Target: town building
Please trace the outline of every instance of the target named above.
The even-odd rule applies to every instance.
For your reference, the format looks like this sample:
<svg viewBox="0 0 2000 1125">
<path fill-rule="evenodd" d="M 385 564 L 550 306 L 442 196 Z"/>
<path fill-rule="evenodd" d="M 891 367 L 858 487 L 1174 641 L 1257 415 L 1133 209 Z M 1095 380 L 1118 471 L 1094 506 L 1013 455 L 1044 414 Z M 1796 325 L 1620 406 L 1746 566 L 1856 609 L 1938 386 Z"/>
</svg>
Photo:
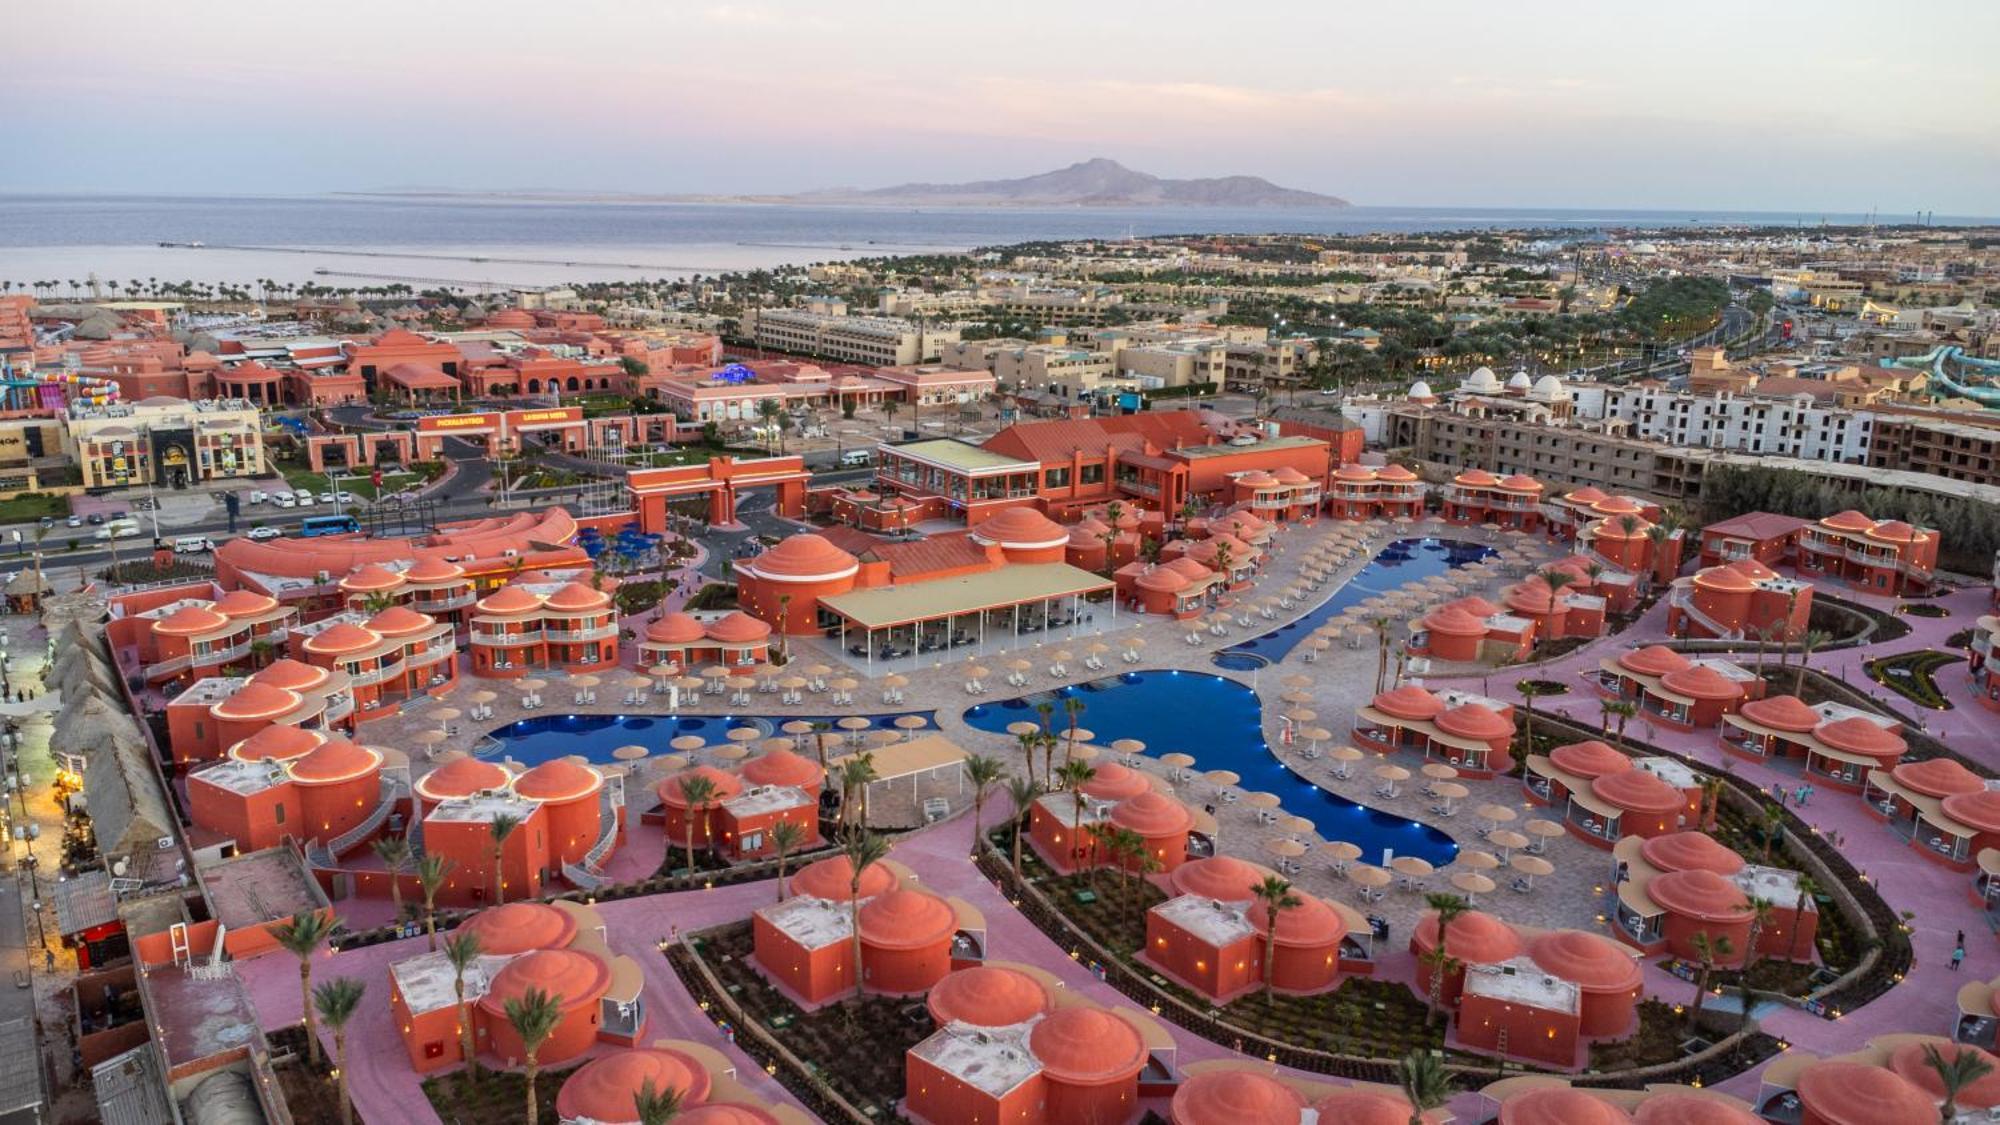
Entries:
<svg viewBox="0 0 2000 1125">
<path fill-rule="evenodd" d="M 1892 769 L 1908 749 L 1895 720 L 1831 701 L 1809 706 L 1792 694 L 1745 702 L 1735 714 L 1724 716 L 1719 745 L 1728 752 L 1756 760 L 1799 759 L 1803 776 L 1812 783 L 1850 792 L 1862 790 L 1868 771 Z"/>
<path fill-rule="evenodd" d="M 1299 904 L 1279 912 L 1270 966 L 1265 965 L 1266 934 L 1270 921 L 1268 904 L 1252 899 L 1246 887 L 1241 898 L 1218 900 L 1194 894 L 1179 895 L 1156 905 L 1147 911 L 1145 948 L 1140 958 L 1148 967 L 1205 996 L 1211 1003 L 1223 1004 L 1257 991 L 1268 982 L 1273 989 L 1296 995 L 1309 995 L 1337 988 L 1343 971 L 1373 969 L 1365 955 L 1348 958 L 1349 949 L 1360 955 L 1371 934 L 1367 921 L 1350 906 L 1294 890 Z"/>
<path fill-rule="evenodd" d="M 854 992 L 854 922 L 860 921 L 860 977 L 865 990 L 894 995 L 921 995 L 961 963 L 955 952 L 960 916 L 954 902 L 918 889 L 899 869 L 868 868 L 858 897 L 853 891 L 844 856 L 808 864 L 793 881 L 791 896 L 752 915 L 755 966 L 798 1003 L 814 1007 Z"/>
<path fill-rule="evenodd" d="M 85 489 L 148 485 L 178 488 L 197 483 L 257 477 L 267 472 L 260 411 L 255 404 L 241 399 L 188 400 L 158 398 L 101 406 L 72 404 L 65 422 Z"/>
<path fill-rule="evenodd" d="M 877 367 L 889 367 L 937 361 L 942 346 L 957 341 L 960 333 L 956 327 L 936 328 L 895 318 L 848 315 L 842 306 L 839 311 L 820 312 L 809 309 L 770 308 L 745 310 L 742 329 L 760 348 Z"/>
<path fill-rule="evenodd" d="M 906 1052 L 906 1109 L 915 1119 L 938 1125 L 971 1125 L 978 1122 L 1018 1122 L 1022 1125 L 1056 1125 L 1067 1122 L 1131 1120 L 1139 1111 L 1139 1077 L 1155 1060 L 1148 1043 L 1158 1038 L 1158 1026 L 1132 1009 L 1107 1010 L 1081 999 L 1006 1026 L 980 1026 L 960 1020 L 945 1025 Z"/>
<path fill-rule="evenodd" d="M 1647 954 L 1699 960 L 1694 938 L 1705 933 L 1711 942 L 1727 938 L 1729 950 L 1714 957 L 1719 965 L 1741 965 L 1749 959 L 1806 960 L 1814 959 L 1818 918 L 1817 901 L 1798 892 L 1798 871 L 1751 864 L 1704 832 L 1682 831 L 1646 838 L 1626 836 L 1612 851 L 1623 875 L 1616 887 L 1617 904 L 1611 929 L 1613 936 Z M 1756 921 L 1755 898 L 1772 904 L 1752 946 L 1752 928 Z"/>
<path fill-rule="evenodd" d="M 1471 777 L 1489 777 L 1503 767 L 1515 732 L 1513 705 L 1474 693 L 1450 689 L 1435 691 L 1409 684 L 1377 694 L 1371 702 L 1357 709 L 1353 736 L 1358 747 L 1386 755 L 1414 749 L 1428 761 L 1443 762 Z"/>
<path fill-rule="evenodd" d="M 1823 518 L 1800 532 L 1795 551 L 1799 576 L 1842 582 L 1883 596 L 1898 597 L 1928 592 L 1934 586 L 1940 539 L 1936 531 L 1913 526 L 1900 520 L 1874 520 L 1852 509 Z"/>
<path fill-rule="evenodd" d="M 1813 585 L 1782 576 L 1748 554 L 1732 562 L 1703 568 L 1691 576 L 1675 579 L 1669 593 L 1667 630 L 1670 635 L 1689 638 L 1737 640 L 1752 637 L 1783 643 L 1795 642 L 1806 633 L 1811 616 Z"/>
<path fill-rule="evenodd" d="M 1530 802 L 1561 810 L 1564 827 L 1584 842 L 1608 849 L 1627 836 L 1654 837 L 1690 827 L 1705 828 L 1713 813 L 1703 791 L 1703 776 L 1674 759 L 1659 757 L 1631 758 L 1600 741 L 1590 740 L 1555 748 L 1549 755 L 1530 754 L 1525 761 L 1522 782 L 1524 794 Z"/>
</svg>

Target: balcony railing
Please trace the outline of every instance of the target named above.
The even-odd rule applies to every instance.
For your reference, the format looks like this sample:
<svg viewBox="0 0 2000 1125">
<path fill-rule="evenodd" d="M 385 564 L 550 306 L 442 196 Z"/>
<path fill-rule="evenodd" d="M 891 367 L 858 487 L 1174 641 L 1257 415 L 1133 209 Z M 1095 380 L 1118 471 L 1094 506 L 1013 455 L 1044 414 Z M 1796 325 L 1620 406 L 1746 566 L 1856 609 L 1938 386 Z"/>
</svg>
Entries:
<svg viewBox="0 0 2000 1125">
<path fill-rule="evenodd" d="M 618 629 L 614 623 L 581 630 L 560 629 L 552 627 L 543 629 L 541 634 L 551 641 L 580 642 L 610 639 L 616 637 Z"/>
<path fill-rule="evenodd" d="M 425 666 L 447 660 L 456 654 L 456 646 L 449 643 L 427 645 L 409 652 L 404 658 L 404 664 L 414 667 Z"/>
<path fill-rule="evenodd" d="M 378 684 L 403 673 L 405 669 L 405 663 L 400 659 L 383 664 L 374 669 L 350 673 L 350 682 L 356 686 L 366 686 Z"/>
<path fill-rule="evenodd" d="M 490 633 L 474 630 L 470 636 L 472 643 L 493 646 L 514 646 L 534 644 L 541 642 L 543 638 L 543 629 L 528 629 L 512 632 Z"/>
<path fill-rule="evenodd" d="M 476 601 L 476 594 L 469 590 L 461 593 L 441 598 L 414 597 L 410 607 L 420 612 L 433 613 L 447 611 L 471 605 Z"/>
<path fill-rule="evenodd" d="M 322 715 L 322 722 L 329 724 L 337 722 L 352 714 L 355 704 L 352 695 L 338 694 L 328 697 L 325 709 Z"/>
</svg>

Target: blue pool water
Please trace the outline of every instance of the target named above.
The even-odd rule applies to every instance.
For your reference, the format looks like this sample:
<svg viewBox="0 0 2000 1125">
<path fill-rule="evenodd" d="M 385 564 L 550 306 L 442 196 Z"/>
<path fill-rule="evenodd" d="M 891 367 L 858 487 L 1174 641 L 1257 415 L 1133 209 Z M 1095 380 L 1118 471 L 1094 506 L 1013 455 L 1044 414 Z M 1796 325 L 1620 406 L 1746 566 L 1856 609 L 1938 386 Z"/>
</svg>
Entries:
<svg viewBox="0 0 2000 1125">
<path fill-rule="evenodd" d="M 670 754 L 670 740 L 694 734 L 713 744 L 725 742 L 729 729 L 751 726 L 767 737 L 780 736 L 779 726 L 794 720 L 831 723 L 846 716 L 810 715 L 783 713 L 769 716 L 579 715 L 553 715 L 525 718 L 490 732 L 500 744 L 495 756 L 508 756 L 528 766 L 576 753 L 596 762 L 612 762 L 615 749 L 631 744 L 645 745 L 657 755 Z M 905 714 L 919 715 L 935 726 L 934 711 L 903 711 L 863 716 L 875 727 L 893 729 L 893 720 Z M 835 729 L 827 733 L 829 753 L 846 732 Z"/>
<path fill-rule="evenodd" d="M 1262 733 L 1259 699 L 1247 686 L 1214 674 L 1168 670 L 1126 673 L 1034 695 L 976 705 L 965 712 L 964 721 L 973 728 L 1002 734 L 1013 721 L 1036 718 L 1035 704 L 1050 700 L 1056 707 L 1053 723 L 1063 724 L 1062 701 L 1072 695 L 1086 703 L 1078 724 L 1092 731 L 1101 745 L 1124 737 L 1144 741 L 1149 755 L 1183 751 L 1196 757 L 1198 771 L 1226 769 L 1239 774 L 1243 790 L 1278 793 L 1286 811 L 1312 819 L 1323 839 L 1354 842 L 1372 862 L 1384 851 L 1419 856 L 1439 866 L 1451 861 L 1458 848 L 1451 838 L 1428 826 L 1348 800 L 1295 774 L 1271 753 Z"/>
<path fill-rule="evenodd" d="M 1219 650 L 1212 659 L 1217 666 L 1233 670 L 1247 670 L 1280 661 L 1314 629 L 1351 606 L 1415 580 L 1419 580 L 1477 562 L 1495 553 L 1491 548 L 1476 543 L 1430 538 L 1412 538 L 1393 541 L 1318 607 L 1296 620 L 1259 636 Z"/>
</svg>

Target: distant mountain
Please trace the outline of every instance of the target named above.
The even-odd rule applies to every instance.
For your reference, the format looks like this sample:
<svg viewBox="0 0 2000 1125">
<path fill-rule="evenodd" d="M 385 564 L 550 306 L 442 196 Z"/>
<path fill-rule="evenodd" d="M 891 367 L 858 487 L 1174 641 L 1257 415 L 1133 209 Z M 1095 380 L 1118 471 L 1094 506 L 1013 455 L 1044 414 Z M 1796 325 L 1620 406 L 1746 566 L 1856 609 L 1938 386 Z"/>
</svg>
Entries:
<svg viewBox="0 0 2000 1125">
<path fill-rule="evenodd" d="M 1168 179 L 1130 169 L 1110 159 L 1094 158 L 1058 170 L 1021 178 L 952 184 L 912 183 L 876 189 L 830 189 L 790 197 L 799 202 L 828 202 L 944 206 L 997 206 L 1068 205 L 1113 207 L 1154 205 L 1249 208 L 1282 207 L 1345 207 L 1350 203 L 1337 197 L 1278 186 L 1254 175 L 1191 179 Z"/>
</svg>

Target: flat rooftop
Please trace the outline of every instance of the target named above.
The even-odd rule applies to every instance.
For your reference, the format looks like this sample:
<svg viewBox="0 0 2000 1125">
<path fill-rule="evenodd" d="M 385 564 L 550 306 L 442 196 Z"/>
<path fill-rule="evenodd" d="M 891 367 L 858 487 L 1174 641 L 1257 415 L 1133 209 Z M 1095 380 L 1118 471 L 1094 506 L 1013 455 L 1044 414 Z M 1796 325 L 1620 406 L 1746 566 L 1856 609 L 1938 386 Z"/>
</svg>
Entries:
<svg viewBox="0 0 2000 1125">
<path fill-rule="evenodd" d="M 1550 975 L 1528 958 L 1518 957 L 1497 964 L 1468 966 L 1464 975 L 1464 989 L 1467 994 L 1568 1014 L 1577 1014 L 1580 1010 L 1580 988 L 1576 983 Z"/>
<path fill-rule="evenodd" d="M 1029 1035 L 1037 1019 L 1003 1028 L 979 1028 L 956 1020 L 913 1047 L 912 1053 L 966 1084 L 994 1097 L 1005 1095 L 1040 1072 L 1041 1064 L 1029 1048 Z"/>
<path fill-rule="evenodd" d="M 247 796 L 260 793 L 285 780 L 287 776 L 284 767 L 276 761 L 242 761 L 234 759 L 223 760 L 194 772 L 189 776 L 240 796 Z"/>
<path fill-rule="evenodd" d="M 1080 819 L 1073 794 L 1066 792 L 1053 792 L 1038 797 L 1036 803 L 1059 824 L 1072 828 L 1099 824 L 1105 820 L 1114 806 L 1111 802 L 1098 801 L 1086 797 Z"/>
<path fill-rule="evenodd" d="M 1655 756 L 1636 759 L 1634 763 L 1635 768 L 1652 774 L 1676 789 L 1691 789 L 1700 785 L 1704 775 L 1678 760 L 1666 757 Z"/>
<path fill-rule="evenodd" d="M 1010 472 L 1040 472 L 1040 462 L 1019 460 L 957 439 L 944 438 L 918 441 L 899 445 L 881 446 L 881 452 L 905 456 L 941 467 L 971 474 Z"/>
<path fill-rule="evenodd" d="M 1196 895 L 1180 895 L 1152 909 L 1161 918 L 1196 936 L 1213 947 L 1220 948 L 1257 933 L 1248 921 L 1243 907 Z"/>
<path fill-rule="evenodd" d="M 815 804 L 814 799 L 797 787 L 758 786 L 746 790 L 737 796 L 722 803 L 722 808 L 738 818 L 760 815 Z"/>
<path fill-rule="evenodd" d="M 169 706 L 187 706 L 191 705 L 212 706 L 236 694 L 247 682 L 246 678 L 230 677 L 206 677 L 195 683 L 169 701 Z"/>
<path fill-rule="evenodd" d="M 172 964 L 150 968 L 140 977 L 147 1012 L 156 1029 L 155 1039 L 170 1071 L 227 1052 L 251 1048 L 261 1038 L 257 1015 L 240 978 L 233 973 L 213 979 L 198 979 Z"/>
<path fill-rule="evenodd" d="M 1210 445 L 1186 446 L 1170 450 L 1172 454 L 1191 459 L 1201 459 L 1252 453 L 1327 445 L 1322 439 L 1292 435 L 1261 439 L 1243 444 L 1222 443 Z"/>
<path fill-rule="evenodd" d="M 505 814 L 524 821 L 539 808 L 539 802 L 508 793 L 494 792 L 447 800 L 437 805 L 425 819 L 427 823 L 478 822 L 491 822 L 495 817 Z"/>
<path fill-rule="evenodd" d="M 1467 705 L 1479 705 L 1504 714 L 1509 705 L 1495 698 L 1462 689 L 1444 688 L 1446 689 L 1433 689 L 1433 693 L 1449 708 L 1455 708 Z"/>
<path fill-rule="evenodd" d="M 762 909 L 756 912 L 777 929 L 803 948 L 813 950 L 850 939 L 852 932 L 848 904 L 807 896 L 799 896 Z"/>
<path fill-rule="evenodd" d="M 855 627 L 873 629 L 1097 592 L 1112 589 L 1113 583 L 1099 575 L 1062 563 L 1002 565 L 999 569 L 965 576 L 862 590 L 820 599 L 820 605 L 847 619 Z"/>
<path fill-rule="evenodd" d="M 302 912 L 325 908 L 329 902 L 315 880 L 307 872 L 299 855 L 288 848 L 276 847 L 201 866 L 200 871 L 216 919 L 234 931 L 288 918 Z"/>
<path fill-rule="evenodd" d="M 457 1003 L 455 970 L 444 951 L 438 950 L 392 963 L 390 969 L 392 983 L 412 1015 L 447 1008 Z M 477 957 L 467 968 L 464 979 L 466 1000 L 470 1002 L 484 995 L 493 979 L 504 966 L 512 960 L 512 956 L 484 955 Z"/>
<path fill-rule="evenodd" d="M 1898 730 L 1902 723 L 1892 718 L 1833 701 L 1827 701 L 1812 705 L 1812 709 L 1820 715 L 1823 723 L 1859 717 L 1867 720 L 1887 730 Z"/>
<path fill-rule="evenodd" d="M 1795 906 L 1798 899 L 1798 871 L 1748 864 L 1731 877 L 1731 881 L 1752 899 L 1764 899 L 1783 907 Z"/>
</svg>

